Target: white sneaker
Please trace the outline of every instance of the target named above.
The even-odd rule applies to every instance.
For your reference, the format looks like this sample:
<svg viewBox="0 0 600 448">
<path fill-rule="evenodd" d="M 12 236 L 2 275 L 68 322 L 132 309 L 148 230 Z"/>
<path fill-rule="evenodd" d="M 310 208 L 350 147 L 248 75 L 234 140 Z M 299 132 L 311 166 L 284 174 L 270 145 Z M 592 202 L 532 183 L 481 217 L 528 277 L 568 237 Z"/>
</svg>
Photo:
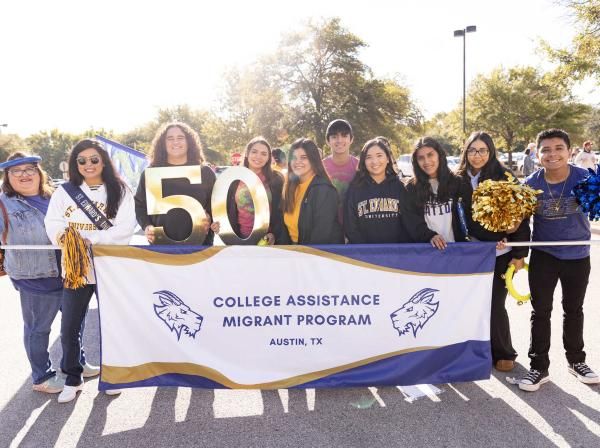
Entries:
<svg viewBox="0 0 600 448">
<path fill-rule="evenodd" d="M 110 389 L 105 391 L 105 394 L 111 396 L 119 395 L 123 392 L 122 391 L 121 389 Z"/>
<path fill-rule="evenodd" d="M 84 387 L 84 383 L 79 384 L 81 385 L 75 386 L 71 386 L 65 385 L 62 391 L 59 395 L 57 399 L 58 403 L 66 403 L 71 401 L 75 399 L 78 391 L 82 391 Z"/>
<path fill-rule="evenodd" d="M 85 378 L 89 378 L 97 376 L 100 374 L 100 368 L 101 367 L 92 365 L 86 362 L 86 363 L 87 364 L 83 365 L 83 369 L 82 376 Z"/>
</svg>

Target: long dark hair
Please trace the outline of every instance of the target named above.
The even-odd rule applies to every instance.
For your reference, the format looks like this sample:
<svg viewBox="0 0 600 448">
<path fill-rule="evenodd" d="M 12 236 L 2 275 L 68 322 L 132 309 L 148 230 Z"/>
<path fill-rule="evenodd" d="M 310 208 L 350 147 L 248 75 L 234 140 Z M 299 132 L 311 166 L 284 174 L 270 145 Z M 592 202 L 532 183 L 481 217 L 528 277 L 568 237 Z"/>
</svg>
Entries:
<svg viewBox="0 0 600 448">
<path fill-rule="evenodd" d="M 72 149 L 68 159 L 69 180 L 75 185 L 80 186 L 84 180 L 78 169 L 77 158 L 80 153 L 87 149 L 95 149 L 98 153 L 104 165 L 101 175 L 107 194 L 107 201 L 105 213 L 106 217 L 110 219 L 115 217 L 122 199 L 125 194 L 127 187 L 125 183 L 120 177 L 107 153 L 102 146 L 100 142 L 94 139 L 83 139 L 76 144 Z"/>
<path fill-rule="evenodd" d="M 41 167 L 39 163 L 32 163 L 34 166 L 40 177 L 40 181 L 39 185 L 38 194 L 46 199 L 49 198 L 54 190 L 50 184 L 48 175 Z M 10 184 L 9 179 L 8 169 L 6 169 L 3 179 L 1 189 L 8 197 L 12 197 L 18 194 Z M 13 160 L 15 159 L 28 157 L 31 155 L 18 151 L 12 153 L 8 156 L 7 161 Z"/>
<path fill-rule="evenodd" d="M 436 151 L 439 162 L 436 179 L 439 183 L 436 199 L 439 203 L 448 201 L 455 185 L 456 177 L 448 167 L 446 153 L 440 143 L 436 139 L 426 136 L 419 139 L 415 142 L 414 149 L 411 156 L 411 160 L 414 172 L 414 176 L 409 182 L 414 185 L 418 204 L 423 205 L 434 198 L 434 194 L 429 180 L 429 176 L 423 171 L 417 162 L 417 153 L 421 148 L 428 147 Z"/>
<path fill-rule="evenodd" d="M 292 168 L 292 162 L 294 159 L 294 152 L 299 149 L 304 149 L 315 175 L 323 178 L 331 185 L 331 181 L 323 165 L 321 158 L 321 151 L 312 140 L 305 138 L 300 138 L 293 142 L 288 153 L 288 170 L 283 193 L 282 210 L 288 213 L 292 213 L 294 209 L 295 197 L 296 188 L 300 182 L 299 177 L 294 174 Z"/>
<path fill-rule="evenodd" d="M 366 142 L 361 150 L 359 161 L 356 174 L 351 182 L 351 185 L 362 185 L 369 179 L 370 175 L 366 167 L 366 158 L 370 149 L 375 146 L 379 147 L 386 155 L 388 161 L 385 170 L 386 178 L 398 176 L 397 174 L 389 143 L 384 137 L 376 137 Z"/>
<path fill-rule="evenodd" d="M 271 147 L 267 140 L 261 136 L 257 136 L 250 140 L 246 146 L 243 164 L 244 167 L 249 168 L 248 156 L 253 146 L 260 143 L 266 146 L 268 150 L 268 159 L 265 165 L 261 168 L 262 173 L 265 177 L 266 183 L 270 186 L 275 177 L 281 178 L 281 175 L 275 171 L 272 170 L 271 164 L 272 160 Z"/>
<path fill-rule="evenodd" d="M 168 166 L 168 156 L 166 148 L 166 135 L 168 130 L 174 127 L 179 128 L 185 135 L 187 146 L 187 164 L 194 165 L 201 165 L 205 160 L 199 136 L 190 126 L 182 122 L 170 122 L 165 124 L 158 129 L 152 142 L 152 153 L 150 167 L 161 167 Z"/>
<path fill-rule="evenodd" d="M 461 152 L 459 166 L 456 173 L 468 180 L 468 175 L 467 171 L 472 169 L 468 159 L 467 152 L 469 148 L 476 140 L 480 140 L 485 143 L 489 151 L 489 155 L 487 163 L 481 169 L 480 181 L 488 179 L 493 179 L 502 176 L 505 171 L 509 171 L 497 157 L 497 151 L 492 138 L 489 134 L 483 131 L 476 131 L 469 136 L 465 142 Z"/>
</svg>

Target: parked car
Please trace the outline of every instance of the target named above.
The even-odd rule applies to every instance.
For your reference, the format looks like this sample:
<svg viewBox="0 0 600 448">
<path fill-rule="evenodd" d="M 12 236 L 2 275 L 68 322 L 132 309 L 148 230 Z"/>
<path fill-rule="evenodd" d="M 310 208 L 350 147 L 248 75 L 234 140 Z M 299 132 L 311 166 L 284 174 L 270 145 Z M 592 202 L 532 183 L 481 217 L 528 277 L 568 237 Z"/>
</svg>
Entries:
<svg viewBox="0 0 600 448">
<path fill-rule="evenodd" d="M 522 158 L 521 156 L 517 161 L 517 170 L 516 172 L 521 175 L 524 175 L 524 170 L 523 170 L 525 158 L 527 157 L 524 152 L 523 153 L 519 153 L 513 154 L 513 158 L 515 154 L 522 154 Z M 535 158 L 534 159 L 534 171 L 537 171 L 540 167 L 541 166 L 537 157 Z"/>
<path fill-rule="evenodd" d="M 56 188 L 60 185 L 66 182 L 66 180 L 64 179 L 56 178 L 52 178 L 54 179 L 50 179 L 50 182 L 53 187 Z"/>
<path fill-rule="evenodd" d="M 512 153 L 512 162 L 513 163 L 509 164 L 509 158 L 508 153 L 499 152 L 497 156 L 500 161 L 516 175 L 522 175 L 522 162 L 521 165 L 521 169 L 519 172 L 518 161 L 520 160 L 524 157 L 524 153 L 518 152 Z"/>
<path fill-rule="evenodd" d="M 458 167 L 460 162 L 460 158 L 457 156 L 447 156 L 447 164 L 449 169 L 454 172 Z"/>
<path fill-rule="evenodd" d="M 405 154 L 398 157 L 397 164 L 398 168 L 400 177 L 410 177 L 414 176 L 411 158 L 412 158 L 411 154 Z M 460 158 L 456 156 L 447 156 L 447 164 L 450 170 L 453 171 L 459 166 Z"/>
<path fill-rule="evenodd" d="M 399 172 L 399 178 L 408 177 L 412 177 L 414 174 L 411 159 L 411 154 L 404 154 L 399 156 L 397 160 L 397 164 Z"/>
</svg>

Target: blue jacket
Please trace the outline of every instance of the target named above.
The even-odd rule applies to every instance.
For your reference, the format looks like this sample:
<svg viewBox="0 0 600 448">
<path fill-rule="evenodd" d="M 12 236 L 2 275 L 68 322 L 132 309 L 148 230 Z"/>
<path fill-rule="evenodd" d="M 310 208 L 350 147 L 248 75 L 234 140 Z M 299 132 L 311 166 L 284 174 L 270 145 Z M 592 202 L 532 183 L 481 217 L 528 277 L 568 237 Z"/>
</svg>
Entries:
<svg viewBox="0 0 600 448">
<path fill-rule="evenodd" d="M 2 193 L 0 199 L 6 208 L 8 216 L 8 224 L 7 245 L 52 245 L 45 231 L 44 220 L 44 214 L 18 196 L 8 197 Z M 7 274 L 14 280 L 46 278 L 59 276 L 59 270 L 54 249 L 41 250 L 6 250 L 4 264 Z M 0 213 L 0 236 L 4 229 L 5 223 Z"/>
</svg>

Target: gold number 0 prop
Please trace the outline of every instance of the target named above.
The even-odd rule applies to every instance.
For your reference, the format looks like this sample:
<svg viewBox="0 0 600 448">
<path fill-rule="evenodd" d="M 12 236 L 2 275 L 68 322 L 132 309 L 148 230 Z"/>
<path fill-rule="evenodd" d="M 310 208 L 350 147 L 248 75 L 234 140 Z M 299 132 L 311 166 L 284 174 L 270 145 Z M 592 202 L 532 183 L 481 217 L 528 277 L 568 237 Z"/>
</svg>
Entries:
<svg viewBox="0 0 600 448">
<path fill-rule="evenodd" d="M 145 170 L 147 213 L 151 215 L 162 215 L 177 207 L 184 210 L 190 215 L 192 222 L 192 230 L 189 236 L 183 240 L 173 240 L 166 235 L 163 227 L 155 227 L 155 244 L 182 244 L 201 245 L 204 241 L 210 224 L 206 212 L 201 203 L 192 197 L 185 195 L 175 195 L 163 197 L 162 181 L 165 179 L 184 178 L 189 180 L 190 184 L 201 184 L 201 165 L 191 166 L 163 167 L 149 168 Z"/>
<path fill-rule="evenodd" d="M 226 245 L 256 245 L 260 239 L 264 237 L 268 231 L 270 219 L 270 211 L 269 202 L 266 190 L 262 182 L 258 176 L 248 168 L 242 167 L 230 167 L 221 174 L 214 185 L 211 201 L 212 206 L 213 220 L 220 222 L 220 229 L 219 236 Z M 250 193 L 254 206 L 254 225 L 251 233 L 245 240 L 235 233 L 228 218 L 227 209 L 227 197 L 230 185 L 237 180 L 245 183 Z"/>
</svg>

